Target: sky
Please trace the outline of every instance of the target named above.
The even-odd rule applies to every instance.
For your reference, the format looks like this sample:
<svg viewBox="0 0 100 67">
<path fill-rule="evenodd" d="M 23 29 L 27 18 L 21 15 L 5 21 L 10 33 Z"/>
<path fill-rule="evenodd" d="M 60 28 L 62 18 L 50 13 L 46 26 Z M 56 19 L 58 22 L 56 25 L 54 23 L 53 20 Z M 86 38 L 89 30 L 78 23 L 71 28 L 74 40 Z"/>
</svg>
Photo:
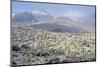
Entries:
<svg viewBox="0 0 100 67">
<path fill-rule="evenodd" d="M 19 12 L 24 11 L 30 12 L 38 10 L 44 10 L 51 14 L 52 15 L 56 17 L 66 16 L 69 17 L 74 17 L 78 18 L 90 16 L 90 15 L 95 14 L 95 7 L 93 6 L 84 6 L 80 5 L 82 6 L 78 5 L 71 5 L 65 4 L 67 5 L 59 4 L 55 4 L 51 3 L 53 4 L 43 3 L 28 2 L 12 2 L 12 13 L 14 14 Z"/>
</svg>

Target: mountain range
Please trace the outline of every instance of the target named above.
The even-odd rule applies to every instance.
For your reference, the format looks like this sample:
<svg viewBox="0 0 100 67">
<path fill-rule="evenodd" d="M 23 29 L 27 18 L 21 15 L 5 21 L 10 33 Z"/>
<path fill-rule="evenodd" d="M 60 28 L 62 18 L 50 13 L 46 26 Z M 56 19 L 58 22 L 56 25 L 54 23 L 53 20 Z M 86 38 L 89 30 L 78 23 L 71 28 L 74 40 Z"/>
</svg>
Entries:
<svg viewBox="0 0 100 67">
<path fill-rule="evenodd" d="M 37 22 L 49 19 L 53 19 L 53 16 L 49 15 L 49 13 L 47 11 L 43 10 L 42 11 L 38 10 L 35 10 L 31 12 L 22 11 L 24 12 L 15 13 L 17 14 L 13 15 L 12 20 L 13 22 L 18 23 L 30 23 Z"/>
<path fill-rule="evenodd" d="M 35 29 L 39 29 L 48 31 L 57 32 L 66 32 L 75 33 L 90 32 L 95 32 L 95 16 L 94 15 L 88 16 L 85 20 L 84 18 L 82 19 L 78 22 L 78 19 L 77 21 L 69 17 L 56 17 L 56 18 L 46 11 L 44 10 L 35 10 L 31 12 L 27 12 L 23 11 L 25 12 L 20 12 L 16 14 L 12 17 L 12 22 L 18 24 L 32 24 L 29 26 L 31 26 Z"/>
</svg>

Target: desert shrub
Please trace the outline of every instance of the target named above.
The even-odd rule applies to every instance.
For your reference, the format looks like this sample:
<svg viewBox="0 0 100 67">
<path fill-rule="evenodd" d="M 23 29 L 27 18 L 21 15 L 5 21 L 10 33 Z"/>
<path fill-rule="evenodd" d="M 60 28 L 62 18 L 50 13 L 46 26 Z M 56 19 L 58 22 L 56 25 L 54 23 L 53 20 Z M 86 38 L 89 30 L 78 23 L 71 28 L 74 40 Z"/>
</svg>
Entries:
<svg viewBox="0 0 100 67">
<path fill-rule="evenodd" d="M 11 55 L 14 57 L 18 57 L 18 55 L 16 54 Z"/>
<path fill-rule="evenodd" d="M 60 49 L 56 49 L 54 53 L 55 54 L 60 55 L 64 54 L 64 51 Z"/>
<path fill-rule="evenodd" d="M 40 52 L 35 55 L 37 56 L 50 56 L 50 54 L 46 52 Z"/>
<path fill-rule="evenodd" d="M 61 62 L 62 63 L 66 63 L 71 62 L 66 59 Z"/>
<path fill-rule="evenodd" d="M 65 53 L 63 49 L 58 49 L 54 48 L 56 49 L 51 49 L 47 51 L 52 55 L 52 54 L 55 55 L 61 55 Z"/>
<path fill-rule="evenodd" d="M 20 51 L 20 47 L 17 45 L 13 45 L 12 47 L 12 51 Z"/>
<path fill-rule="evenodd" d="M 11 67 L 18 67 L 16 62 L 12 61 Z"/>
<path fill-rule="evenodd" d="M 54 58 L 50 59 L 47 63 L 47 64 L 56 63 L 60 63 L 60 59 L 58 58 Z"/>
<path fill-rule="evenodd" d="M 89 45 L 87 41 L 85 39 L 82 44 L 83 45 L 88 47 Z"/>
<path fill-rule="evenodd" d="M 71 45 L 68 44 L 67 46 L 65 43 L 65 46 L 64 44 L 62 48 L 64 49 L 64 53 L 67 54 L 69 54 L 71 51 Z"/>
<path fill-rule="evenodd" d="M 26 45 L 21 45 L 21 48 L 28 49 L 30 49 L 30 47 Z"/>
</svg>

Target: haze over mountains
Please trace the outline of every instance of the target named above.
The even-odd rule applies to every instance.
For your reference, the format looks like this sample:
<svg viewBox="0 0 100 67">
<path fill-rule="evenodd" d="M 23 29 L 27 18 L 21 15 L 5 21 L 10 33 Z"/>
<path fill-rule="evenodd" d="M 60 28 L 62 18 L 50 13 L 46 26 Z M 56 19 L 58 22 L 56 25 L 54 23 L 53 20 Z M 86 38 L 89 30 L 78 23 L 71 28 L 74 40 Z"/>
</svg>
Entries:
<svg viewBox="0 0 100 67">
<path fill-rule="evenodd" d="M 48 12 L 44 10 L 35 10 L 31 12 L 29 12 L 25 11 L 17 13 L 12 17 L 12 22 L 18 24 L 31 24 L 31 26 L 35 29 L 39 29 L 48 31 L 59 32 L 66 32 L 75 33 L 90 32 L 95 32 L 95 18 L 94 14 L 92 14 L 87 17 L 79 19 L 74 19 L 70 17 L 56 17 L 52 15 Z"/>
</svg>

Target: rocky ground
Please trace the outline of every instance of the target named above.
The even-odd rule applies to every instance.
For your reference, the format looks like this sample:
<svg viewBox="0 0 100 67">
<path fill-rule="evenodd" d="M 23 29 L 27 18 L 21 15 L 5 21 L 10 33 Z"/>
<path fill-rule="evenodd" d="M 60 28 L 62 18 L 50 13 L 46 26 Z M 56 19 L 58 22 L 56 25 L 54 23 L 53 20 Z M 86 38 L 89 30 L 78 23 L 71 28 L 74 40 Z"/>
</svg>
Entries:
<svg viewBox="0 0 100 67">
<path fill-rule="evenodd" d="M 39 30 L 34 30 L 33 28 L 26 26 L 15 26 L 13 27 L 12 25 L 11 36 L 11 42 L 12 50 L 10 51 L 12 51 L 11 55 L 12 53 L 12 58 L 11 58 L 13 66 L 14 65 L 23 65 L 40 64 L 46 64 L 57 63 L 61 63 L 78 62 L 90 61 L 94 61 L 96 60 L 95 53 L 95 34 L 91 33 L 69 33 L 65 32 L 67 33 L 61 32 L 54 32 Z"/>
</svg>

